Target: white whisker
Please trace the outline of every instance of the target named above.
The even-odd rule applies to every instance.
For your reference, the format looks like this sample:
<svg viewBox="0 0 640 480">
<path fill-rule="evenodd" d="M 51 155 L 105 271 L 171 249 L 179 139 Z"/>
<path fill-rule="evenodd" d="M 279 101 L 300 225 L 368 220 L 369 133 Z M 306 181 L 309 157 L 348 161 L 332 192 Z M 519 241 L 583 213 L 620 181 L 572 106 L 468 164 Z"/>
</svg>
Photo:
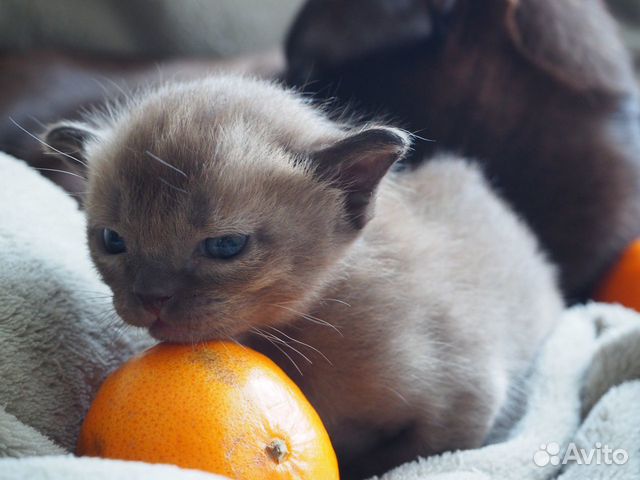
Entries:
<svg viewBox="0 0 640 480">
<path fill-rule="evenodd" d="M 18 123 L 11 117 L 8 117 L 11 122 L 22 131 L 37 141 L 41 144 L 49 148 L 55 152 L 80 164 L 88 168 L 88 164 L 71 155 L 61 151 L 50 145 L 23 127 Z"/>
<path fill-rule="evenodd" d="M 336 331 L 339 335 L 343 336 L 342 332 L 335 326 L 329 322 L 325 320 L 315 317 L 312 315 L 303 313 L 289 307 L 279 304 L 269 304 L 271 305 L 289 311 L 306 320 L 316 324 L 326 326 Z"/>
<path fill-rule="evenodd" d="M 410 406 L 410 404 L 406 397 L 404 396 L 399 392 L 395 389 L 389 386 L 385 385 L 383 385 L 384 388 L 388 390 L 394 394 L 402 401 L 408 406 Z"/>
<path fill-rule="evenodd" d="M 310 359 L 305 355 L 297 349 L 289 344 L 283 339 L 279 337 L 272 333 L 264 331 L 265 330 L 260 329 L 263 333 L 279 343 L 289 348 L 293 351 L 297 353 L 305 360 L 310 364 L 313 364 L 312 360 Z"/>
<path fill-rule="evenodd" d="M 186 178 L 188 178 L 187 174 L 183 171 L 173 165 L 162 159 L 148 150 L 145 150 L 145 154 L 167 167 L 175 171 L 180 174 Z"/>
<path fill-rule="evenodd" d="M 321 351 L 314 347 L 306 343 L 292 337 L 288 335 L 282 331 L 272 326 L 267 327 L 275 331 L 294 342 L 301 345 L 309 348 L 316 352 L 324 358 L 329 364 L 333 366 L 333 364 Z"/>
<path fill-rule="evenodd" d="M 36 170 L 52 172 L 67 174 L 81 179 L 86 180 L 86 178 L 78 174 L 71 172 L 63 170 L 58 169 L 46 168 L 38 167 L 34 167 Z"/>
<path fill-rule="evenodd" d="M 253 327 L 249 330 L 251 331 L 260 337 L 268 341 L 277 349 L 284 355 L 285 355 L 295 368 L 302 377 L 303 373 L 291 356 L 287 354 L 284 350 L 271 339 L 264 335 L 264 333 L 259 329 Z"/>
<path fill-rule="evenodd" d="M 322 301 L 330 301 L 342 304 L 348 307 L 350 307 L 352 306 L 348 303 L 342 300 L 333 298 L 323 298 Z"/>
<path fill-rule="evenodd" d="M 159 181 L 166 185 L 170 188 L 174 190 L 178 191 L 182 193 L 188 194 L 188 191 L 173 185 L 166 180 L 161 177 L 158 177 Z"/>
</svg>

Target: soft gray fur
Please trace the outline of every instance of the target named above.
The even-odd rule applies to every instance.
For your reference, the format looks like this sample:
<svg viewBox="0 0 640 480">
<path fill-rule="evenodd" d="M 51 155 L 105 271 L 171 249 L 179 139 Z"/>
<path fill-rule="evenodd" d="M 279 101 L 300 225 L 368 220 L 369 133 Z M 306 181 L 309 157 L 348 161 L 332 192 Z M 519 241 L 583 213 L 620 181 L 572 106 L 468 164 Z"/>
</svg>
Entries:
<svg viewBox="0 0 640 480">
<path fill-rule="evenodd" d="M 507 398 L 510 386 L 524 375 L 543 339 L 550 332 L 562 308 L 554 274 L 530 233 L 488 186 L 478 169 L 457 158 L 439 156 L 412 173 L 385 173 L 409 148 L 409 136 L 396 129 L 371 125 L 359 128 L 336 124 L 293 93 L 272 84 L 239 77 L 214 77 L 193 82 L 171 84 L 135 96 L 129 103 L 87 124 L 59 124 L 50 129 L 45 139 L 54 148 L 88 164 L 87 214 L 90 249 L 99 271 L 114 293 L 114 306 L 126 322 L 148 328 L 156 338 L 183 342 L 230 338 L 266 352 L 293 377 L 322 416 L 338 452 L 345 475 L 355 477 L 378 472 L 419 455 L 481 445 Z M 202 255 L 202 240 L 230 233 L 250 234 L 249 246 L 236 258 L 222 262 Z M 103 227 L 117 231 L 126 240 L 127 252 L 109 256 L 101 243 Z M 158 315 L 143 309 L 138 292 L 149 291 L 168 297 Z M 362 472 L 354 465 L 368 465 Z"/>
</svg>

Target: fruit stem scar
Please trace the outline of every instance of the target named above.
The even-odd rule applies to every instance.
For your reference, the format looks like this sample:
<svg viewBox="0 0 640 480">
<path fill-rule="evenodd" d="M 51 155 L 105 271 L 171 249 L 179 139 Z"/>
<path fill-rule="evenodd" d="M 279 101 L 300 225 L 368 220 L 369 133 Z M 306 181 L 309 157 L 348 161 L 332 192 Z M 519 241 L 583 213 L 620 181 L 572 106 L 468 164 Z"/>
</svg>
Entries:
<svg viewBox="0 0 640 480">
<path fill-rule="evenodd" d="M 266 450 L 269 455 L 275 462 L 279 464 L 286 460 L 289 454 L 288 449 L 286 444 L 283 440 L 279 439 L 274 439 L 266 446 Z"/>
</svg>

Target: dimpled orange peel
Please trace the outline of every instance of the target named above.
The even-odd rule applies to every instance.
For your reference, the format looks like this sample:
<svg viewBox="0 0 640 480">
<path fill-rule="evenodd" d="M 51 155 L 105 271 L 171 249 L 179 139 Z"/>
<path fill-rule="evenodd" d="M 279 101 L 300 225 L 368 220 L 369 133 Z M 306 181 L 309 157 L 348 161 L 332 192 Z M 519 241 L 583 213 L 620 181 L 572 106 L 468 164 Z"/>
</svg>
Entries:
<svg viewBox="0 0 640 480">
<path fill-rule="evenodd" d="M 84 421 L 77 446 L 77 454 L 109 458 L 173 464 L 183 467 L 204 470 L 240 480 L 281 480 L 290 479 L 333 480 L 339 478 L 337 460 L 328 435 L 318 415 L 299 389 L 285 373 L 268 358 L 250 349 L 229 342 L 211 342 L 197 345 L 159 344 L 127 362 L 107 379 L 100 389 Z"/>
<path fill-rule="evenodd" d="M 627 249 L 614 267 L 607 275 L 594 297 L 596 300 L 611 303 L 618 303 L 630 308 L 640 311 L 640 240 L 635 240 Z"/>
</svg>

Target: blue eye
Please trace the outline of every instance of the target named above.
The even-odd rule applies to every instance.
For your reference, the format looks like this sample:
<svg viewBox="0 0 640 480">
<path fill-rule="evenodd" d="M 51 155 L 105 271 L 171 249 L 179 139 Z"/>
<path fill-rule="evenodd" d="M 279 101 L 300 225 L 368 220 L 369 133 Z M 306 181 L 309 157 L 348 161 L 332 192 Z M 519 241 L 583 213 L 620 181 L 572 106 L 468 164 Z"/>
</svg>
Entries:
<svg viewBox="0 0 640 480">
<path fill-rule="evenodd" d="M 236 256 L 243 251 L 247 243 L 249 236 L 241 234 L 233 234 L 214 238 L 208 238 L 204 240 L 204 248 L 205 252 L 209 257 L 217 259 L 228 259 Z"/>
<path fill-rule="evenodd" d="M 102 234 L 104 246 L 107 253 L 112 254 L 118 254 L 122 253 L 126 251 L 126 247 L 124 239 L 115 231 L 104 227 Z"/>
</svg>

